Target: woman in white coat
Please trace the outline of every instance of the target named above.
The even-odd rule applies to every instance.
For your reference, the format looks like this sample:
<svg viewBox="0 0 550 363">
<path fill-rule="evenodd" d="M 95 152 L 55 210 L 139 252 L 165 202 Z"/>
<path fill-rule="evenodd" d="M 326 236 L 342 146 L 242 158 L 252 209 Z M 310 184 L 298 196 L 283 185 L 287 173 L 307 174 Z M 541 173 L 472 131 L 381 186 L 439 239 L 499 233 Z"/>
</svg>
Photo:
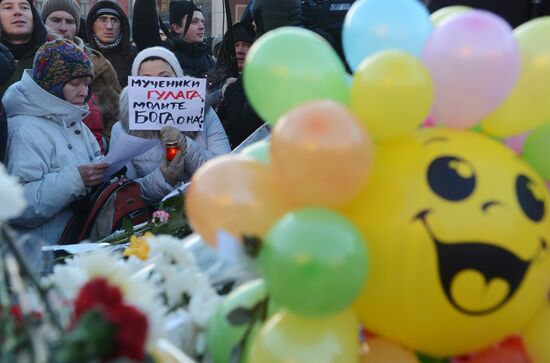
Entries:
<svg viewBox="0 0 550 363">
<path fill-rule="evenodd" d="M 54 40 L 43 45 L 36 54 L 32 70 L 26 70 L 21 80 L 10 87 L 5 94 L 3 101 L 8 119 L 9 131 L 8 137 L 7 168 L 9 173 L 18 177 L 23 185 L 28 206 L 22 215 L 10 222 L 19 232 L 28 234 L 24 254 L 34 270 L 47 269 L 52 266 L 43 266 L 40 247 L 57 243 L 66 225 L 73 213 L 71 203 L 83 197 L 89 192 L 89 188 L 100 184 L 108 164 L 100 162 L 101 152 L 96 140 L 90 130 L 81 121 L 88 113 L 87 100 L 90 96 L 90 85 L 93 75 L 93 68 L 87 55 L 72 43 L 64 40 Z"/>
<path fill-rule="evenodd" d="M 150 203 L 159 202 L 163 197 L 182 183 L 188 182 L 196 170 L 208 160 L 231 151 L 226 133 L 218 117 L 212 108 L 207 108 L 204 119 L 203 130 L 194 132 L 182 132 L 172 127 L 165 127 L 159 131 L 130 131 L 128 121 L 128 90 L 124 89 L 120 97 L 120 121 L 113 126 L 111 137 L 111 146 L 118 141 L 122 133 L 128 133 L 134 136 L 152 139 L 157 138 L 163 142 L 136 158 L 128 166 L 127 176 L 136 180 L 140 185 L 144 199 Z M 132 69 L 132 76 L 167 77 L 184 77 L 183 72 L 174 54 L 166 48 L 160 47 L 151 47 L 140 52 L 135 58 Z M 166 150 L 164 145 L 169 142 L 177 142 L 180 150 L 169 164 L 166 160 Z"/>
</svg>

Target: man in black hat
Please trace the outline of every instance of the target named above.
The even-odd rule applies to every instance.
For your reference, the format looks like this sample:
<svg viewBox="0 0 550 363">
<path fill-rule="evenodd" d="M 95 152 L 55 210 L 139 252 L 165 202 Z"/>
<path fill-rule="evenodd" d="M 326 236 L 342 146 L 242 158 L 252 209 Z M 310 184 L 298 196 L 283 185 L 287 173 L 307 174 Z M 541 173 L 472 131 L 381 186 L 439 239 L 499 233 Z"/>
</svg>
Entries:
<svg viewBox="0 0 550 363">
<path fill-rule="evenodd" d="M 214 65 L 213 58 L 209 55 L 207 44 L 205 40 L 205 20 L 202 11 L 193 2 L 184 0 L 172 0 L 169 5 L 170 36 L 166 41 L 162 41 L 159 34 L 158 17 L 154 0 L 136 0 L 134 6 L 133 24 L 134 40 L 140 50 L 153 46 L 160 45 L 170 49 L 176 56 L 185 74 L 196 77 L 203 77 Z"/>
<path fill-rule="evenodd" d="M 108 0 L 100 0 L 90 10 L 87 17 L 87 29 L 89 42 L 87 46 L 98 51 L 111 63 L 116 72 L 119 84 L 123 89 L 127 84 L 133 61 L 138 52 L 136 47 L 130 43 L 130 28 L 129 21 L 122 8 L 115 2 Z"/>
</svg>

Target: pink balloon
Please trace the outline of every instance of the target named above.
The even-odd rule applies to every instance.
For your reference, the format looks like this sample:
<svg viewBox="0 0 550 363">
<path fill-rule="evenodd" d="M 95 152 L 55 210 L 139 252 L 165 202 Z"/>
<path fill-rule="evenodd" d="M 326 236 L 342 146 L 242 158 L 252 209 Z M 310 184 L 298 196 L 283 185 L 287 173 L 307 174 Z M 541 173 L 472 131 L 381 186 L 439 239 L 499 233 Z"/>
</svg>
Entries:
<svg viewBox="0 0 550 363">
<path fill-rule="evenodd" d="M 523 146 L 529 134 L 530 133 L 525 133 L 516 136 L 510 137 L 505 140 L 506 145 L 516 152 L 516 153 L 521 155 L 523 150 Z"/>
<path fill-rule="evenodd" d="M 438 122 L 454 128 L 468 128 L 475 125 L 504 101 L 515 84 L 520 72 L 521 56 L 510 26 L 501 18 L 489 12 L 480 10 L 473 10 L 455 16 L 433 31 L 424 48 L 423 59 L 433 78 L 435 89 L 434 117 Z"/>
</svg>

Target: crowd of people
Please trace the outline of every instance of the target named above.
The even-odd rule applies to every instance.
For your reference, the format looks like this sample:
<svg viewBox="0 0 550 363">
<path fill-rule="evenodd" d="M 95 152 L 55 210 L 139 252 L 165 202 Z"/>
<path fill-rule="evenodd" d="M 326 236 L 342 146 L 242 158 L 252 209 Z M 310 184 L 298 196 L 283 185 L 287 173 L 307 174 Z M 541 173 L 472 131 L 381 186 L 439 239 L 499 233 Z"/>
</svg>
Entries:
<svg viewBox="0 0 550 363">
<path fill-rule="evenodd" d="M 215 68 L 227 70 L 228 56 L 217 57 L 224 62 L 215 63 L 205 40 L 205 20 L 201 10 L 191 1 L 177 0 L 170 2 L 171 33 L 165 41 L 160 39 L 154 1 L 136 1 L 134 27 L 133 35 L 128 17 L 118 4 L 109 0 L 100 0 L 92 6 L 85 19 L 81 18 L 80 6 L 73 0 L 46 0 L 39 12 L 29 0 L 1 0 L 0 5 L 0 74 L 2 105 L 0 112 L 0 157 L 10 174 L 18 177 L 24 188 L 28 206 L 23 214 L 10 222 L 16 230 L 28 236 L 24 254 L 34 267 L 41 265 L 40 247 L 57 243 L 74 211 L 73 205 L 88 195 L 109 176 L 104 174 L 109 165 L 101 161 L 124 132 L 143 138 L 162 140 L 157 146 L 132 160 L 126 167 L 126 175 L 139 183 L 144 200 L 154 206 L 168 193 L 183 183 L 188 182 L 195 171 L 208 160 L 216 156 L 231 152 L 228 136 L 216 112 L 221 99 L 205 107 L 202 131 L 181 132 L 170 125 L 159 131 L 129 131 L 128 90 L 128 76 L 169 77 L 204 77 Z M 236 44 L 241 69 L 247 51 L 255 37 L 250 24 L 245 43 L 240 38 Z M 164 143 L 176 141 L 179 151 L 174 160 L 166 160 Z M 221 89 L 231 74 L 218 72 L 215 88 Z M 225 50 L 232 45 L 223 44 Z"/>
<path fill-rule="evenodd" d="M 209 159 L 230 152 L 264 123 L 248 103 L 241 76 L 248 51 L 255 39 L 270 30 L 285 25 L 302 26 L 301 0 L 254 0 L 246 17 L 223 36 L 213 54 L 205 39 L 205 16 L 191 0 L 172 0 L 169 5 L 169 32 L 162 38 L 155 0 L 135 0 L 132 26 L 122 8 L 112 0 L 96 1 L 83 19 L 76 0 L 47 0 L 39 13 L 31 0 L 0 0 L 0 158 L 6 165 L 9 172 L 19 178 L 24 187 L 28 206 L 22 216 L 10 222 L 20 231 L 30 235 L 28 256 L 34 255 L 42 244 L 56 244 L 73 212 L 71 204 L 82 198 L 103 181 L 108 164 L 100 161 L 123 133 L 145 138 L 177 142 L 180 150 L 173 161 L 167 162 L 162 144 L 137 157 L 127 165 L 127 176 L 138 181 L 145 200 L 153 204 L 182 183 L 188 182 L 195 171 Z M 168 126 L 159 131 L 135 131 L 128 128 L 128 76 L 180 77 L 187 76 L 207 78 L 207 104 L 202 131 L 182 132 Z M 430 10 L 457 4 L 483 7 L 483 3 L 492 3 L 487 8 L 506 17 L 515 26 L 533 16 L 531 7 L 508 14 L 508 8 L 497 1 L 456 1 L 428 0 Z"/>
</svg>

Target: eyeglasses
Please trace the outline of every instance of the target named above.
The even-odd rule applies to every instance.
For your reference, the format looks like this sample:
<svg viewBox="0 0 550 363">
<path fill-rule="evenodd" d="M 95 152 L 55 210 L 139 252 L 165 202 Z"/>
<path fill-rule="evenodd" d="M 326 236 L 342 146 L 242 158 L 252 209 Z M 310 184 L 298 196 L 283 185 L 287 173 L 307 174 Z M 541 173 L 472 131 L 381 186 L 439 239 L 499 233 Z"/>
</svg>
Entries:
<svg viewBox="0 0 550 363">
<path fill-rule="evenodd" d="M 115 17 L 110 17 L 102 16 L 96 19 L 98 20 L 95 20 L 104 25 L 108 23 L 109 22 L 113 25 L 117 25 L 121 22 L 120 21 L 119 19 Z"/>
</svg>

